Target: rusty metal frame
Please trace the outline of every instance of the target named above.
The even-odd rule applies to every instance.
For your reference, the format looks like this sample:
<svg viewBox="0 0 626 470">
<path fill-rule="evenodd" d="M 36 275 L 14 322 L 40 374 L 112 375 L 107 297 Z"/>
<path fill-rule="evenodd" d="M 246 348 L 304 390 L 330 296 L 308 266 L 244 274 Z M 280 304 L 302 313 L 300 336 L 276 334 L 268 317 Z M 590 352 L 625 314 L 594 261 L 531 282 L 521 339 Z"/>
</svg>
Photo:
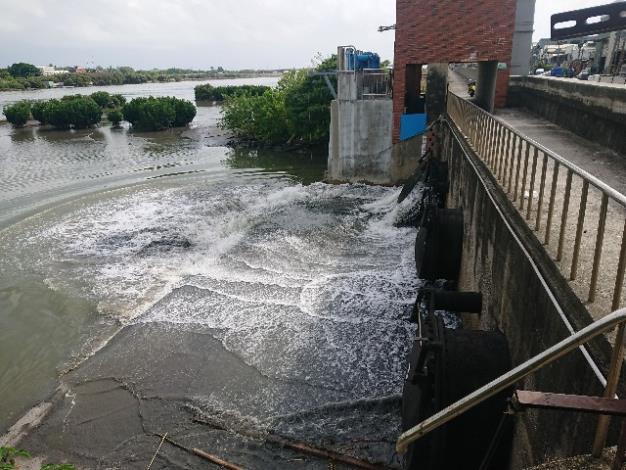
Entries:
<svg viewBox="0 0 626 470">
<path fill-rule="evenodd" d="M 515 411 L 523 411 L 530 408 L 547 409 L 609 415 L 626 417 L 626 400 L 601 397 L 566 394 L 540 392 L 538 391 L 516 390 L 513 396 L 511 404 Z"/>
</svg>

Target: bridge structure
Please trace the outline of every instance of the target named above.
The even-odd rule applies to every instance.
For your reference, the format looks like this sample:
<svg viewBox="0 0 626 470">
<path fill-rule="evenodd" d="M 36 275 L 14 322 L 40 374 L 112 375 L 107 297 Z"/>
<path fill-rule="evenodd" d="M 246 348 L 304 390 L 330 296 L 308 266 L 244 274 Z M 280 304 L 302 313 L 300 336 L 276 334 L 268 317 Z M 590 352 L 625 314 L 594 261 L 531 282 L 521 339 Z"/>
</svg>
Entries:
<svg viewBox="0 0 626 470">
<path fill-rule="evenodd" d="M 415 152 L 423 142 L 420 134 L 405 139 L 404 116 L 425 109 L 432 131 L 427 147 L 430 157 L 446 164 L 449 186 L 446 208 L 463 211 L 463 251 L 458 289 L 464 292 L 481 292 L 483 300 L 481 316 L 462 316 L 468 328 L 505 333 L 515 369 L 402 434 L 397 449 L 403 453 L 413 442 L 511 385 L 518 389 L 524 413 L 516 415 L 510 469 L 528 468 L 550 459 L 581 454 L 600 455 L 606 446 L 621 442 L 614 468 L 620 468 L 626 448 L 626 424 L 620 434 L 620 421 L 607 416 L 626 413 L 624 369 L 625 314 L 626 234 L 626 155 L 623 151 L 626 132 L 626 90 L 541 78 L 510 78 L 515 43 L 527 39 L 514 25 L 526 23 L 522 13 L 532 11 L 525 3 L 476 1 L 469 21 L 463 2 L 398 1 L 393 89 L 393 152 Z M 467 96 L 467 76 L 460 75 L 451 64 L 470 64 L 478 84 L 475 98 Z M 609 413 L 611 405 L 622 410 Z"/>
<path fill-rule="evenodd" d="M 446 109 L 434 125 L 433 155 L 448 165 L 450 188 L 446 207 L 462 209 L 464 224 L 463 257 L 459 289 L 483 294 L 483 312 L 478 320 L 466 319 L 470 328 L 503 332 L 507 337 L 515 370 L 501 378 L 508 386 L 515 384 L 519 395 L 534 402 L 546 400 L 549 411 L 534 409 L 516 418 L 512 468 L 525 468 L 550 458 L 589 453 L 600 454 L 606 445 L 618 442 L 619 424 L 599 412 L 605 409 L 596 402 L 588 406 L 584 403 L 588 396 L 617 402 L 626 412 L 626 401 L 615 399 L 624 395 L 623 363 L 625 330 L 622 310 L 619 319 L 610 313 L 625 307 L 624 286 L 626 267 L 626 196 L 586 170 L 512 126 L 496 115 L 485 110 L 460 93 L 449 91 L 446 97 Z M 458 415 L 456 404 L 412 432 L 419 434 L 441 419 L 442 424 Z M 493 388 L 485 387 L 460 402 L 458 407 L 469 406 L 482 393 L 499 392 L 494 380 Z M 552 347 L 568 342 L 571 355 L 565 358 Z M 551 350 L 559 362 L 544 361 Z M 559 392 L 567 395 L 546 398 L 545 392 Z M 597 328 L 602 333 L 590 336 L 588 332 Z M 575 405 L 563 405 L 571 399 Z"/>
</svg>

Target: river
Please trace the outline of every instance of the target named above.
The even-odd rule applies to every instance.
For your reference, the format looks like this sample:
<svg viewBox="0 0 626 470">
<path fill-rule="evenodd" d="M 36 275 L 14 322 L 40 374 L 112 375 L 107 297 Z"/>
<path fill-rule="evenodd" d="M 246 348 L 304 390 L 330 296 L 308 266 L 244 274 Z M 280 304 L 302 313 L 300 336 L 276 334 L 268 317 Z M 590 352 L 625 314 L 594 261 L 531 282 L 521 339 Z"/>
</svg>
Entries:
<svg viewBox="0 0 626 470">
<path fill-rule="evenodd" d="M 361 185 L 330 185 L 323 183 L 324 153 L 235 150 L 226 146 L 229 137 L 216 126 L 220 108 L 202 105 L 190 128 L 145 134 L 105 126 L 78 132 L 0 126 L 0 435 L 29 409 L 61 388 L 44 423 L 21 444 L 39 454 L 72 461 L 86 468 L 145 468 L 154 448 L 155 434 L 166 432 L 185 445 L 199 447 L 250 468 L 304 468 L 300 455 L 266 447 L 245 437 L 257 432 L 272 432 L 393 465 L 393 441 L 399 429 L 399 401 L 407 352 L 415 328 L 408 320 L 416 289 L 413 255 L 414 229 L 394 227 L 399 189 Z M 103 90 L 127 96 L 175 96 L 192 100 L 195 82 L 0 93 L 0 106 L 23 99 L 38 99 Z M 155 468 L 203 468 L 196 459 L 173 447 Z M 273 84 L 277 79 L 250 79 L 219 82 Z M 305 468 L 327 468 L 323 461 L 306 460 Z"/>
</svg>

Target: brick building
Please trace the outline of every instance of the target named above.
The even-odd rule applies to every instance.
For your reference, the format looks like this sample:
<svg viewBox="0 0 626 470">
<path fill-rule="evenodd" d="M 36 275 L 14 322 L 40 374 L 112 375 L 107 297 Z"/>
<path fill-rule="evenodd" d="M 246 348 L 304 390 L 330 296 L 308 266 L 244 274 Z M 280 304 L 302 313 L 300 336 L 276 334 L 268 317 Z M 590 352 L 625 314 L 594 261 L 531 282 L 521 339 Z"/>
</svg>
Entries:
<svg viewBox="0 0 626 470">
<path fill-rule="evenodd" d="M 448 63 L 479 63 L 480 76 L 495 81 L 495 107 L 505 106 L 514 35 L 517 0 L 397 0 L 394 70 L 393 137 L 394 144 L 400 140 L 401 118 L 423 110 L 424 105 L 419 102 L 422 65 Z M 498 64 L 508 64 L 505 70 Z"/>
</svg>

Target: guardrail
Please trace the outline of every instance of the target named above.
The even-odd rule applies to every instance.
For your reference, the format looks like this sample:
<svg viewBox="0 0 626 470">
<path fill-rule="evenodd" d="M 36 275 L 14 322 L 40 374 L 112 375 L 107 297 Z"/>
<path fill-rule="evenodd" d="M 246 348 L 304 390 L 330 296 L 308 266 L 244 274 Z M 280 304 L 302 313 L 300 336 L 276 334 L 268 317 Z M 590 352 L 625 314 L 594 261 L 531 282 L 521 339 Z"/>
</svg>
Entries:
<svg viewBox="0 0 626 470">
<path fill-rule="evenodd" d="M 611 220 L 612 235 L 621 235 L 621 246 L 618 259 L 614 266 L 613 287 L 608 293 L 611 301 L 610 310 L 615 310 L 623 304 L 624 275 L 626 270 L 626 197 L 597 178 L 519 132 L 486 111 L 452 93 L 448 93 L 448 114 L 457 126 L 465 135 L 477 154 L 489 169 L 522 215 L 548 248 L 556 241 L 556 250 L 553 257 L 570 281 L 582 280 L 586 281 L 586 296 L 582 296 L 582 301 L 591 304 L 597 301 L 598 284 L 601 267 L 611 269 L 609 265 L 602 265 L 606 231 L 609 220 L 609 207 L 613 206 L 612 215 L 622 216 L 620 230 L 615 229 L 615 220 Z M 598 209 L 597 226 L 590 226 L 587 208 Z M 577 220 L 573 225 L 571 217 L 577 214 Z M 581 253 L 586 254 L 581 261 Z M 608 294 L 605 288 L 602 295 Z"/>
<path fill-rule="evenodd" d="M 581 300 L 596 317 L 603 316 L 597 312 L 615 311 L 623 305 L 623 291 L 626 268 L 626 197 L 597 178 L 470 102 L 452 93 L 448 93 L 447 108 L 448 115 L 480 159 L 490 171 L 510 200 L 543 245 Z M 615 395 L 624 354 L 625 324 L 621 323 L 618 328 L 604 397 L 611 397 Z M 608 429 L 608 417 L 600 417 L 593 455 L 599 455 L 605 442 Z M 602 287 L 598 296 L 599 282 Z"/>
<path fill-rule="evenodd" d="M 357 89 L 358 99 L 373 99 L 390 98 L 392 89 L 391 80 L 391 74 L 389 70 L 385 69 L 363 69 L 355 72 L 357 77 Z"/>
</svg>

